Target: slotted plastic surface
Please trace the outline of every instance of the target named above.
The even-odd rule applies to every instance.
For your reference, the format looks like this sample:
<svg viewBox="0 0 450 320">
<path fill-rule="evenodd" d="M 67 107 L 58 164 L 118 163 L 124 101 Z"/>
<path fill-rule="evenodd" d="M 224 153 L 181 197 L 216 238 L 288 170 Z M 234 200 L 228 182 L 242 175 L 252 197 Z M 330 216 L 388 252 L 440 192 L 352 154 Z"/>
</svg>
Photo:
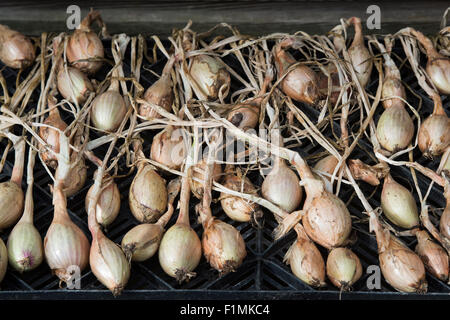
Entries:
<svg viewBox="0 0 450 320">
<path fill-rule="evenodd" d="M 247 223 L 238 223 L 231 220 L 225 215 L 217 203 L 212 210 L 216 217 L 230 223 L 240 231 L 246 243 L 248 255 L 240 268 L 235 272 L 220 277 L 209 265 L 203 257 L 196 271 L 198 275 L 187 283 L 180 284 L 163 272 L 156 256 L 142 263 L 132 263 L 131 278 L 120 298 L 179 299 L 328 299 L 361 299 L 400 298 L 417 299 L 450 297 L 450 287 L 427 272 L 428 293 L 424 295 L 398 293 L 382 279 L 381 289 L 370 290 L 367 286 L 367 266 L 379 264 L 375 236 L 369 233 L 362 206 L 350 187 L 343 185 L 339 196 L 346 202 L 354 196 L 348 207 L 354 219 L 353 228 L 357 235 L 357 243 L 351 247 L 361 260 L 364 270 L 363 275 L 350 292 L 341 292 L 328 282 L 325 288 L 314 289 L 295 277 L 283 262 L 283 257 L 296 237 L 293 231 L 275 243 L 271 235 L 276 223 L 271 214 L 264 210 L 264 228 L 257 229 Z M 62 299 L 110 299 L 112 295 L 95 277 L 89 269 L 82 272 L 81 290 L 60 288 L 58 281 L 45 262 L 33 272 L 20 274 L 9 268 L 1 285 L 0 298 L 5 299 Z M 52 180 L 37 160 L 35 171 L 34 199 L 35 203 L 35 224 L 43 238 L 53 218 L 52 198 L 49 188 Z M 121 194 L 121 209 L 118 217 L 105 233 L 112 240 L 119 243 L 126 232 L 139 223 L 131 214 L 128 204 L 128 190 L 135 173 L 125 178 L 116 180 Z M 81 191 L 68 199 L 68 210 L 71 218 L 85 233 L 91 241 L 87 226 L 87 215 L 84 208 L 85 196 L 92 182 L 94 167 L 87 161 L 89 167 L 87 183 Z M 416 108 L 419 104 L 419 96 L 422 100 L 421 116 L 425 117 L 432 112 L 433 103 L 420 88 L 411 70 L 406 63 L 401 70 L 403 80 L 415 94 L 407 89 L 408 102 Z M 142 69 L 140 82 L 146 89 L 157 79 L 148 69 L 160 73 L 165 63 L 164 58 L 151 66 L 144 58 L 144 67 L 148 70 Z M 413 190 L 414 186 L 409 169 L 402 167 L 391 167 L 392 174 L 398 181 Z M 434 187 L 427 201 L 434 208 L 441 209 L 446 205 L 441 188 Z M 374 208 L 379 206 L 381 186 L 375 187 L 359 183 L 366 196 L 373 194 L 369 201 Z M 352 156 L 372 165 L 372 160 L 364 150 L 371 150 L 370 144 L 362 139 Z M 320 147 L 305 140 L 304 145 L 296 149 L 306 158 L 324 150 Z M 0 183 L 9 179 L 14 161 L 14 150 L 11 150 L 0 176 Z M 5 67 L 2 72 L 7 81 L 10 95 L 14 93 L 17 72 Z M 417 147 L 413 157 L 423 165 L 436 170 L 439 162 L 424 159 Z M 197 222 L 193 208 L 197 201 L 191 196 L 191 224 L 200 237 L 203 229 Z M 302 110 L 314 121 L 318 118 L 319 111 L 309 106 L 301 105 Z M 154 132 L 143 132 L 145 152 L 147 156 Z M 374 69 L 368 91 L 374 94 L 378 84 L 378 75 Z M 239 63 L 231 55 L 224 60 L 237 71 L 242 74 Z M 429 183 L 429 179 L 417 174 L 421 191 L 425 193 Z M 29 107 L 36 106 L 40 91 L 36 89 Z M 130 73 L 128 49 L 124 65 L 125 75 Z M 359 112 L 351 115 L 348 121 L 352 124 L 359 122 Z M 112 60 L 110 42 L 105 42 L 106 56 Z M 413 250 L 416 243 L 415 238 L 403 238 Z M 445 108 L 449 112 L 450 102 L 446 96 L 442 96 Z M 0 233 L 5 244 L 11 228 Z M 259 187 L 262 182 L 262 178 L 256 175 L 251 178 Z M 106 150 L 105 145 L 94 151 L 101 157 Z M 430 211 L 433 221 L 437 223 L 441 210 L 437 210 L 437 216 Z M 97 77 L 100 81 L 108 70 L 105 66 Z M 69 114 L 62 112 L 63 119 L 70 123 L 72 119 Z M 375 116 L 376 123 L 383 109 L 380 105 Z M 397 46 L 395 52 L 404 60 L 401 48 Z M 324 134 L 332 138 L 331 129 L 329 125 Z M 339 127 L 336 121 L 333 130 L 339 136 Z M 0 144 L 1 151 L 7 145 L 4 139 Z M 91 139 L 100 136 L 92 130 Z M 328 252 L 320 248 L 325 260 Z M 174 224 L 175 214 L 168 226 Z M 240 88 L 233 83 L 233 90 Z M 27 186 L 24 177 L 23 190 Z M 397 65 L 403 60 L 396 59 Z"/>
</svg>

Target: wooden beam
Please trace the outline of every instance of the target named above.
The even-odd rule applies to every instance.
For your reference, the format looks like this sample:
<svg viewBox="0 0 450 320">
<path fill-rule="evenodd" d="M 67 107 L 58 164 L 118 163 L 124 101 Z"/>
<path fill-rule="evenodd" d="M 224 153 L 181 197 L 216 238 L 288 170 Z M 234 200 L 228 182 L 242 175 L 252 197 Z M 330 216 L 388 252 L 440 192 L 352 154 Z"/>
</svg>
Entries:
<svg viewBox="0 0 450 320">
<path fill-rule="evenodd" d="M 260 35 L 275 32 L 286 32 L 291 33 L 301 30 L 312 34 L 326 32 L 339 23 L 339 19 L 358 15 L 364 22 L 369 16 L 366 12 L 368 5 L 377 4 L 381 10 L 381 30 L 365 30 L 365 33 L 385 34 L 393 33 L 406 26 L 411 26 L 430 34 L 435 33 L 440 29 L 440 23 L 445 10 L 450 4 L 446 1 L 397 1 L 393 2 L 377 1 L 315 1 L 239 1 L 235 2 L 213 1 L 188 1 L 152 2 L 144 3 L 137 1 L 97 1 L 93 8 L 100 11 L 110 33 L 145 34 L 170 35 L 172 28 L 183 28 L 189 20 L 193 21 L 193 29 L 200 32 L 205 31 L 222 21 L 238 27 L 241 32 L 254 35 Z M 37 35 L 43 32 L 59 32 L 66 31 L 67 5 L 76 4 L 81 7 L 83 16 L 88 12 L 92 2 L 82 1 L 39 1 L 18 1 L 3 0 L 0 6 L 0 22 L 29 35 Z"/>
</svg>

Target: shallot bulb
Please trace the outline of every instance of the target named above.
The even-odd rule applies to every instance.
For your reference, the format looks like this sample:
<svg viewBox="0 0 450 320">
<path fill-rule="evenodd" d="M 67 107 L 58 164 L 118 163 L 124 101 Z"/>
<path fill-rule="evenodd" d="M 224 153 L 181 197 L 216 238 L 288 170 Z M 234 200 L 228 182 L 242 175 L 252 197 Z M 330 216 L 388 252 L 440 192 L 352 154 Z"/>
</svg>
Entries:
<svg viewBox="0 0 450 320">
<path fill-rule="evenodd" d="M 174 128 L 174 127 L 169 125 L 163 130 L 154 136 L 151 147 L 150 154 L 150 159 L 160 163 L 166 166 L 170 169 L 178 170 L 180 169 L 184 159 L 185 159 L 186 149 L 181 129 Z"/>
<path fill-rule="evenodd" d="M 67 67 L 67 72 L 64 68 L 60 68 L 57 75 L 57 87 L 60 94 L 66 99 L 72 102 L 76 102 L 80 104 L 84 103 L 88 97 L 90 93 L 94 91 L 92 84 L 88 78 L 84 73 L 77 69 L 72 67 Z"/>
<path fill-rule="evenodd" d="M 433 44 L 430 39 L 425 36 L 420 32 L 410 28 L 412 34 L 414 35 L 424 48 L 426 52 L 428 59 L 426 70 L 428 75 L 431 79 L 433 83 L 440 92 L 447 95 L 450 94 L 450 59 L 447 57 L 441 54 L 434 48 Z"/>
<path fill-rule="evenodd" d="M 329 90 L 328 78 L 331 77 L 331 90 L 329 98 L 331 103 L 334 104 L 336 103 L 341 91 L 338 71 L 334 63 L 331 62 L 324 66 L 325 72 L 318 73 L 318 83 L 319 91 L 321 96 L 326 98 Z"/>
<path fill-rule="evenodd" d="M 419 218 L 416 201 L 410 191 L 395 181 L 389 173 L 385 178 L 381 196 L 381 206 L 385 215 L 391 222 L 400 227 L 409 229 L 419 225 Z"/>
<path fill-rule="evenodd" d="M 67 210 L 66 198 L 62 190 L 61 186 L 55 186 L 53 193 L 54 217 L 45 237 L 44 242 L 45 257 L 49 266 L 62 282 L 68 282 L 72 276 L 72 272 L 76 271 L 74 267 L 81 271 L 87 266 L 89 257 L 89 242 L 86 236 L 83 232 L 77 225 L 73 223 L 69 217 Z"/>
<path fill-rule="evenodd" d="M 172 87 L 173 86 L 171 78 L 170 71 L 175 60 L 173 57 L 167 63 L 160 78 L 145 91 L 144 96 L 144 100 L 149 103 L 154 104 L 161 107 L 169 112 L 172 110 L 172 106 L 174 99 L 174 95 Z M 142 103 L 139 107 L 139 115 L 147 120 L 150 120 L 163 117 L 150 105 Z"/>
<path fill-rule="evenodd" d="M 299 206 L 303 197 L 303 192 L 300 184 L 300 180 L 293 170 L 291 170 L 281 158 L 277 158 L 271 171 L 264 180 L 261 190 L 263 197 L 289 213 L 290 213 L 297 209 Z"/>
<path fill-rule="evenodd" d="M 248 222 L 252 220 L 252 218 L 256 220 L 258 218 L 262 216 L 262 211 L 257 203 L 248 201 L 240 197 L 228 195 L 225 193 L 221 193 L 220 198 L 221 198 L 220 202 L 223 210 L 232 220 L 242 222 Z M 248 194 L 256 194 L 257 190 L 247 177 L 240 176 L 227 172 L 224 183 L 224 187 L 236 191 L 242 192 Z"/>
<path fill-rule="evenodd" d="M 199 162 L 193 166 L 189 167 L 188 173 L 190 188 L 192 192 L 196 198 L 201 199 L 203 196 L 205 174 L 206 166 L 207 168 L 206 157 Z M 220 164 L 215 162 L 214 165 L 213 173 L 212 173 L 214 182 L 219 180 L 222 174 L 222 168 Z M 198 179 L 199 181 L 195 180 Z"/>
<path fill-rule="evenodd" d="M 364 38 L 362 32 L 362 27 L 360 18 L 353 17 L 348 20 L 354 25 L 355 33 L 354 38 L 352 43 L 348 50 L 348 52 L 353 68 L 355 69 L 356 75 L 360 83 L 362 88 L 366 87 L 370 79 L 371 74 L 373 66 L 373 63 L 371 55 L 364 43 Z"/>
<path fill-rule="evenodd" d="M 214 173 L 214 163 L 205 162 L 205 176 L 203 196 L 202 202 L 196 207 L 199 217 L 204 229 L 202 240 L 202 244 L 204 255 L 208 263 L 222 274 L 233 272 L 241 265 L 247 254 L 244 241 L 239 231 L 231 225 L 213 217 L 210 205 L 212 200 L 211 191 Z"/>
<path fill-rule="evenodd" d="M 22 34 L 16 31 L 12 30 L 8 27 L 4 25 L 0 25 L 0 59 L 3 63 L 9 67 L 19 69 L 23 69 L 29 67 L 34 62 L 35 58 L 35 48 L 30 39 L 26 37 Z"/>
<path fill-rule="evenodd" d="M 103 186 L 98 199 L 95 210 L 97 222 L 104 227 L 106 227 L 112 223 L 116 218 L 119 214 L 121 201 L 120 200 L 120 192 L 116 183 L 112 179 Z M 93 191 L 93 187 L 92 185 L 87 194 L 85 201 L 85 205 L 86 213 L 88 210 L 89 200 Z"/>
<path fill-rule="evenodd" d="M 8 256 L 7 249 L 2 239 L 0 237 L 0 283 L 1 283 L 6 273 L 7 268 L 8 264 Z"/>
<path fill-rule="evenodd" d="M 93 239 L 90 252 L 89 260 L 92 271 L 98 280 L 110 290 L 113 294 L 115 296 L 119 295 L 125 287 L 130 277 L 130 268 L 129 263 L 121 248 L 117 244 L 110 240 L 99 230 L 93 234 Z"/>
<path fill-rule="evenodd" d="M 311 68 L 301 63 L 288 73 L 281 82 L 281 90 L 287 95 L 297 101 L 312 105 L 314 105 L 318 102 L 319 96 L 318 78 L 315 72 Z M 293 64 L 297 63 L 290 53 L 284 50 L 285 47 L 292 45 L 292 39 L 286 39 L 275 46 L 274 51 L 275 62 L 279 78 L 281 78 Z"/>
<path fill-rule="evenodd" d="M 247 254 L 246 252 L 245 243 L 239 231 L 231 225 L 220 220 L 213 218 L 204 223 L 204 231 L 202 239 L 202 245 L 205 257 L 207 261 L 214 269 L 218 270 L 221 274 L 225 274 L 229 272 L 234 272 L 242 263 Z"/>
<path fill-rule="evenodd" d="M 160 244 L 158 254 L 159 262 L 165 273 L 174 278 L 180 283 L 188 280 L 196 276 L 195 269 L 198 265 L 200 261 L 202 253 L 202 247 L 201 242 L 196 232 L 190 227 L 189 218 L 189 206 L 190 190 L 188 178 L 183 176 L 182 180 L 180 200 L 179 203 L 180 209 L 177 221 L 174 225 L 165 232 Z"/>
<path fill-rule="evenodd" d="M 113 83 L 109 90 L 97 96 L 94 100 L 92 104 L 91 115 L 91 120 L 93 125 L 98 129 L 111 132 L 115 131 L 120 125 L 125 117 L 127 112 L 127 108 L 123 97 L 118 91 L 118 87 Z"/>
<path fill-rule="evenodd" d="M 446 251 L 439 245 L 433 241 L 426 231 L 419 231 L 414 232 L 417 238 L 418 243 L 416 246 L 415 250 L 422 260 L 427 270 L 442 281 L 447 281 L 449 274 L 449 257 Z"/>
<path fill-rule="evenodd" d="M 256 127 L 259 121 L 260 112 L 261 104 L 263 101 L 262 97 L 265 93 L 273 77 L 272 71 L 269 70 L 264 80 L 264 82 L 258 94 L 255 98 L 245 101 L 234 106 L 227 116 L 227 120 L 231 122 L 235 126 L 245 131 Z"/>
<path fill-rule="evenodd" d="M 152 166 L 141 162 L 139 165 L 138 170 L 129 190 L 129 203 L 131 211 L 135 218 L 141 222 L 148 223 L 154 222 L 165 212 L 167 205 L 167 198 L 168 198 L 166 186 L 166 181 L 156 172 Z"/>
<path fill-rule="evenodd" d="M 23 174 L 25 146 L 25 141 L 17 137 L 17 141 L 14 141 L 15 155 L 15 163 L 10 181 L 0 183 L 0 230 L 10 227 L 20 218 L 24 205 L 24 195 L 21 187 Z"/>
<path fill-rule="evenodd" d="M 326 267 L 327 275 L 330 280 L 335 286 L 344 290 L 349 290 L 354 283 L 359 280 L 362 274 L 362 266 L 359 259 L 357 255 L 347 248 L 334 248 L 329 254 L 327 260 Z"/>
<path fill-rule="evenodd" d="M 424 265 L 419 256 L 412 251 L 397 238 L 392 235 L 388 230 L 382 227 L 375 213 L 372 211 L 369 212 L 370 220 L 370 230 L 375 231 L 377 240 L 380 265 L 382 273 L 387 282 L 398 291 L 403 292 L 411 292 L 424 293 L 428 290 Z"/>
<path fill-rule="evenodd" d="M 320 287 L 325 286 L 325 263 L 320 252 L 316 246 L 308 237 L 300 224 L 298 224 L 294 227 L 297 233 L 297 240 L 291 245 L 284 258 L 284 262 L 290 266 L 293 274 L 305 283 L 314 287 Z"/>
<path fill-rule="evenodd" d="M 376 134 L 378 141 L 383 148 L 391 152 L 396 152 L 405 149 L 412 141 L 414 134 L 414 125 L 412 120 L 405 108 L 405 107 L 399 104 L 394 104 L 384 111 L 378 122 L 376 130 Z"/>
<path fill-rule="evenodd" d="M 24 213 L 9 235 L 7 244 L 9 261 L 10 265 L 18 272 L 24 272 L 32 270 L 39 266 L 42 263 L 44 256 L 42 239 L 38 231 L 33 224 L 33 209 L 34 211 L 33 195 L 32 191 L 34 182 L 33 175 L 33 170 L 35 159 L 35 151 L 30 150 L 29 154 L 27 180 L 28 185 L 26 195 Z"/>
<path fill-rule="evenodd" d="M 199 99 L 211 101 L 217 100 L 220 96 L 225 97 L 227 96 L 230 88 L 230 75 L 223 63 L 218 58 L 208 55 L 203 55 L 192 56 L 189 71 L 190 75 L 194 83 L 193 84 L 196 93 Z"/>
<path fill-rule="evenodd" d="M 420 149 L 426 157 L 432 157 L 441 155 L 450 144 L 450 120 L 445 111 L 442 105 L 442 102 L 438 94 L 433 95 L 434 105 L 433 113 L 421 124 L 418 134 L 418 145 Z"/>
<path fill-rule="evenodd" d="M 157 222 L 153 224 L 144 224 L 138 225 L 127 232 L 123 238 L 121 244 L 123 250 L 127 257 L 133 261 L 144 261 L 152 257 L 157 252 L 164 232 L 164 228 L 171 218 L 174 211 L 173 202 L 180 190 L 181 185 L 179 177 L 169 182 L 167 189 L 168 191 L 168 208 L 165 214 L 159 218 Z"/>
<path fill-rule="evenodd" d="M 54 106 L 54 102 L 49 99 L 49 106 L 54 107 L 50 112 L 48 117 L 44 121 L 45 126 L 41 126 L 39 130 L 39 135 L 46 143 L 47 147 L 53 150 L 53 154 L 51 151 L 43 150 L 41 154 L 42 158 L 50 167 L 55 168 L 57 167 L 57 158 L 55 154 L 59 153 L 60 144 L 59 141 L 59 131 L 54 129 L 55 128 L 63 131 L 67 128 L 67 124 L 61 119 L 60 114 L 57 107 Z"/>
<path fill-rule="evenodd" d="M 68 61 L 76 68 L 90 75 L 94 74 L 101 68 L 102 64 L 101 58 L 104 58 L 104 48 L 102 42 L 99 38 L 96 33 L 91 30 L 90 25 L 96 20 L 102 24 L 101 15 L 96 11 L 91 11 L 83 20 L 74 32 L 70 37 L 67 46 L 67 50 L 66 52 Z"/>
</svg>

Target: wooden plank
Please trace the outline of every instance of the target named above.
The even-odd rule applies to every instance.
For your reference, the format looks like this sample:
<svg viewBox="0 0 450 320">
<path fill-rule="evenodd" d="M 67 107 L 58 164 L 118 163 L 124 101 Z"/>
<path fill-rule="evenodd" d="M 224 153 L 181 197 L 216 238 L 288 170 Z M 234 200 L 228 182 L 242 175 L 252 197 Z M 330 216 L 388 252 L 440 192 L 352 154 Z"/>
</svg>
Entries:
<svg viewBox="0 0 450 320">
<path fill-rule="evenodd" d="M 202 32 L 221 22 L 225 22 L 237 26 L 242 33 L 260 35 L 275 32 L 294 32 L 300 30 L 313 34 L 326 32 L 339 23 L 339 19 L 357 15 L 364 21 L 370 16 L 366 13 L 367 7 L 375 1 L 347 1 L 343 2 L 331 1 L 241 1 L 234 2 L 214 1 L 190 1 L 152 2 L 144 3 L 137 1 L 118 2 L 104 1 L 97 1 L 94 8 L 100 11 L 111 34 L 124 32 L 131 35 L 139 33 L 165 36 L 170 34 L 173 28 L 182 28 L 190 19 L 194 22 L 193 29 Z M 66 31 L 67 6 L 74 3 L 81 7 L 83 16 L 89 11 L 90 3 L 85 1 L 64 1 L 55 3 L 51 1 L 42 1 L 38 3 L 30 1 L 22 1 L 19 6 L 16 1 L 4 0 L 0 5 L 0 23 L 8 25 L 26 34 L 37 35 L 44 31 L 51 32 L 59 32 Z M 445 10 L 449 5 L 449 1 L 402 1 L 392 2 L 376 1 L 381 10 L 381 30 L 365 30 L 365 33 L 387 34 L 395 32 L 406 26 L 412 26 L 426 33 L 436 33 L 439 29 L 442 16 Z"/>
</svg>

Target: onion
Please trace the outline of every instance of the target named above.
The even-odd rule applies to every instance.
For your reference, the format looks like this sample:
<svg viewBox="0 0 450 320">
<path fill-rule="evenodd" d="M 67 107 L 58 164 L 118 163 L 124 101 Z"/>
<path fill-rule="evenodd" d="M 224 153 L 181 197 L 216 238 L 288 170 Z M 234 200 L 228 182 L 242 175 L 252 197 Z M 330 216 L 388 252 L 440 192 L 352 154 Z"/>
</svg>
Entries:
<svg viewBox="0 0 450 320">
<path fill-rule="evenodd" d="M 129 203 L 131 211 L 137 220 L 145 223 L 154 222 L 165 212 L 167 205 L 167 196 L 166 181 L 158 175 L 158 173 L 154 170 L 152 166 L 141 162 L 138 166 L 138 171 L 130 187 L 129 194 Z"/>
<path fill-rule="evenodd" d="M 266 93 L 267 88 L 271 81 L 273 76 L 271 71 L 269 71 L 264 80 L 264 82 L 260 91 L 256 97 L 247 101 L 240 103 L 236 104 L 230 111 L 227 116 L 227 120 L 231 122 L 235 126 L 245 131 L 249 129 L 255 128 L 259 121 L 260 112 L 261 104 L 263 100 L 262 96 Z"/>
<path fill-rule="evenodd" d="M 212 101 L 216 100 L 220 97 L 219 92 L 223 98 L 227 96 L 230 88 L 230 75 L 221 61 L 215 57 L 203 54 L 192 57 L 189 72 L 192 78 L 195 91 L 199 99 Z"/>
<path fill-rule="evenodd" d="M 72 276 L 72 269 L 74 265 L 81 271 L 87 266 L 89 255 L 89 242 L 82 230 L 70 220 L 67 210 L 66 198 L 60 186 L 55 185 L 53 192 L 54 217 L 44 239 L 44 247 L 46 260 L 49 266 L 62 282 L 68 282 Z"/>
<path fill-rule="evenodd" d="M 249 222 L 253 219 L 256 220 L 262 216 L 262 212 L 257 203 L 248 201 L 240 197 L 227 195 L 228 194 L 222 192 L 220 196 L 221 200 L 220 201 L 222 208 L 229 218 L 235 221 L 244 222 Z M 224 187 L 232 190 L 257 195 L 257 190 L 248 178 L 238 175 L 233 174 L 230 169 L 226 169 L 227 175 L 225 176 Z"/>
<path fill-rule="evenodd" d="M 420 32 L 410 28 L 412 34 L 416 36 L 417 39 L 422 45 L 425 48 L 428 59 L 426 70 L 433 83 L 440 92 L 447 95 L 450 94 L 450 59 L 442 54 L 438 53 L 430 39 L 425 36 Z"/>
<path fill-rule="evenodd" d="M 8 264 L 8 256 L 7 249 L 2 239 L 0 237 L 0 283 L 1 283 L 6 273 L 7 268 Z"/>
<path fill-rule="evenodd" d="M 205 171 L 207 166 L 206 159 L 202 159 L 202 160 L 193 166 L 189 167 L 188 173 L 190 188 L 195 197 L 199 199 L 203 197 L 204 182 L 205 176 Z M 213 181 L 219 181 L 222 173 L 222 166 L 218 163 L 214 163 L 213 176 Z M 194 180 L 196 179 L 201 181 Z"/>
<path fill-rule="evenodd" d="M 57 75 L 57 85 L 59 93 L 66 99 L 72 102 L 76 102 L 79 104 L 84 103 L 88 97 L 90 93 L 94 91 L 92 84 L 88 78 L 84 73 L 77 69 L 72 67 L 67 67 L 67 73 L 64 68 L 60 68 Z"/>
<path fill-rule="evenodd" d="M 417 238 L 418 243 L 416 246 L 415 250 L 422 260 L 427 270 L 442 281 L 447 281 L 449 274 L 449 257 L 444 249 L 433 241 L 426 231 L 416 231 L 415 234 Z"/>
<path fill-rule="evenodd" d="M 86 181 L 87 175 L 87 169 L 83 156 L 79 160 L 77 153 L 73 152 L 71 156 L 71 160 L 72 162 L 70 170 L 67 177 L 64 182 L 64 191 L 67 197 L 70 197 L 74 195 L 84 187 Z"/>
<path fill-rule="evenodd" d="M 419 256 L 412 251 L 397 238 L 392 235 L 387 229 L 383 229 L 375 213 L 372 211 L 369 212 L 370 220 L 370 230 L 375 231 L 377 239 L 380 267 L 383 275 L 387 282 L 397 290 L 401 292 L 410 292 L 425 293 L 427 290 L 427 283 L 425 275 L 425 268 Z"/>
<path fill-rule="evenodd" d="M 89 249 L 89 241 L 81 229 L 70 220 L 67 210 L 67 200 L 63 190 L 64 184 L 63 182 L 66 178 L 70 169 L 69 160 L 69 145 L 68 138 L 61 134 L 60 139 L 60 152 L 58 155 L 58 173 L 53 190 L 54 217 L 44 239 L 44 250 L 46 260 L 49 266 L 62 282 L 68 282 L 72 276 L 72 267 L 78 267 L 81 272 L 88 265 Z"/>
<path fill-rule="evenodd" d="M 434 111 L 420 126 L 418 134 L 418 145 L 420 149 L 426 157 L 432 157 L 441 155 L 450 144 L 450 120 L 443 109 L 442 102 L 438 94 L 433 94 L 434 106 Z"/>
<path fill-rule="evenodd" d="M 149 103 L 154 104 L 161 107 L 169 112 L 172 110 L 172 105 L 174 100 L 174 96 L 172 86 L 172 82 L 170 72 L 171 69 L 175 60 L 172 56 L 167 63 L 160 78 L 145 91 L 144 96 L 144 100 Z M 139 115 L 143 117 L 147 120 L 151 120 L 155 118 L 161 118 L 162 116 L 150 105 L 142 103 L 139 107 Z"/>
<path fill-rule="evenodd" d="M 196 232 L 190 227 L 189 220 L 189 199 L 190 195 L 189 182 L 187 177 L 183 177 L 182 181 L 180 201 L 180 212 L 176 224 L 166 231 L 161 241 L 158 254 L 160 264 L 165 273 L 174 278 L 179 282 L 187 281 L 191 278 L 196 276 L 195 269 L 198 265 L 200 261 L 202 253 L 201 242 Z"/>
<path fill-rule="evenodd" d="M 143 224 L 136 226 L 126 233 L 122 240 L 121 246 L 127 257 L 133 261 L 144 261 L 152 257 L 158 249 L 164 232 L 164 228 L 170 219 L 174 211 L 173 202 L 179 192 L 181 184 L 179 177 L 169 182 L 167 190 L 168 190 L 168 208 L 165 214 L 159 218 L 155 224 Z"/>
<path fill-rule="evenodd" d="M 196 208 L 199 215 L 199 219 L 203 225 L 204 231 L 202 239 L 202 245 L 205 258 L 211 266 L 222 274 L 233 272 L 241 265 L 247 254 L 244 241 L 239 231 L 231 225 L 224 222 L 213 217 L 210 205 L 212 200 L 211 191 L 213 180 L 215 162 L 211 162 L 209 157 L 205 163 L 205 175 L 203 197 L 202 201 Z"/>
<path fill-rule="evenodd" d="M 345 291 L 350 289 L 353 284 L 358 281 L 362 274 L 362 267 L 359 259 L 357 255 L 347 248 L 335 248 L 331 250 L 328 256 L 326 267 L 327 275 L 330 280 L 336 287 L 340 288 Z"/>
<path fill-rule="evenodd" d="M 376 134 L 378 141 L 383 148 L 391 152 L 396 152 L 405 149 L 411 142 L 414 135 L 414 125 L 412 120 L 405 108 L 399 104 L 394 104 L 383 112 L 377 124 Z"/>
<path fill-rule="evenodd" d="M 112 241 L 110 240 L 98 229 L 97 232 L 93 232 L 93 241 L 91 247 L 89 259 L 91 268 L 92 271 L 99 281 L 104 285 L 116 296 L 120 294 L 126 285 L 130 276 L 130 266 L 121 248 Z"/>
<path fill-rule="evenodd" d="M 326 73 L 322 72 L 318 73 L 318 85 L 321 96 L 326 97 L 328 93 L 328 77 L 331 77 L 331 93 L 329 97 L 331 103 L 334 104 L 336 103 L 341 91 L 338 71 L 335 64 L 330 62 L 324 68 Z"/>
<path fill-rule="evenodd" d="M 309 285 L 316 287 L 320 287 L 325 286 L 325 263 L 319 251 L 314 243 L 308 238 L 300 224 L 298 224 L 294 227 L 297 233 L 297 239 L 291 246 L 285 255 L 284 260 L 291 268 L 294 275 L 301 280 Z"/>
<path fill-rule="evenodd" d="M 318 102 L 319 96 L 318 78 L 315 72 L 307 66 L 301 64 L 298 65 L 285 76 L 281 83 L 281 90 L 288 96 L 297 101 L 312 105 L 314 105 Z M 279 78 L 281 78 L 293 64 L 297 63 L 290 53 L 286 52 L 284 48 L 292 44 L 292 39 L 285 39 L 274 47 L 274 52 L 275 62 Z"/>
<path fill-rule="evenodd" d="M 95 98 L 92 104 L 91 115 L 91 119 L 92 123 L 96 128 L 104 131 L 108 131 L 112 132 L 116 130 L 120 125 L 125 117 L 127 112 L 127 108 L 123 96 L 119 93 L 116 80 L 115 79 L 109 90 L 101 94 Z"/>
<path fill-rule="evenodd" d="M 178 170 L 180 169 L 184 159 L 185 159 L 186 149 L 181 131 L 181 129 L 176 129 L 170 125 L 153 137 L 153 141 L 151 147 L 150 155 L 150 159 L 151 159 L 164 165 L 171 169 Z"/>
<path fill-rule="evenodd" d="M 0 183 L 0 230 L 10 227 L 18 220 L 22 212 L 24 205 L 24 195 L 21 187 L 23 174 L 25 147 L 25 141 L 21 138 L 10 135 L 8 136 L 14 137 L 15 161 L 13 170 L 10 181 Z"/>
<path fill-rule="evenodd" d="M 4 25 L 0 25 L 0 59 L 3 63 L 9 67 L 19 69 L 23 69 L 29 67 L 34 62 L 35 58 L 35 48 L 30 39 L 26 37 L 22 34 L 16 31 L 12 30 L 8 27 Z"/>
<path fill-rule="evenodd" d="M 271 171 L 264 180 L 261 190 L 263 197 L 286 211 L 290 213 L 297 209 L 299 206 L 303 197 L 303 192 L 300 186 L 300 181 L 294 171 L 290 169 L 282 159 L 277 158 Z"/>
<path fill-rule="evenodd" d="M 48 116 L 43 123 L 48 126 L 41 126 L 39 130 L 39 135 L 46 143 L 48 148 L 50 148 L 54 152 L 43 150 L 41 154 L 42 158 L 46 163 L 48 165 L 53 168 L 57 168 L 57 158 L 55 154 L 59 153 L 60 144 L 59 139 L 60 132 L 52 128 L 55 128 L 65 132 L 67 125 L 61 118 L 58 109 L 55 105 L 53 99 L 49 99 L 49 107 L 53 107 Z"/>
<path fill-rule="evenodd" d="M 370 79 L 371 74 L 373 66 L 372 56 L 366 47 L 364 43 L 364 38 L 362 33 L 362 29 L 361 22 L 360 18 L 354 17 L 349 19 L 349 23 L 351 23 L 354 25 L 355 33 L 353 41 L 351 45 L 348 50 L 348 52 L 352 65 L 355 70 L 358 79 L 360 83 L 362 88 L 366 87 Z"/>
<path fill-rule="evenodd" d="M 121 201 L 120 200 L 120 192 L 118 188 L 116 183 L 111 179 L 105 184 L 100 192 L 99 198 L 97 202 L 95 211 L 96 215 L 97 222 L 104 227 L 108 226 L 115 220 L 119 213 Z M 85 201 L 85 205 L 86 213 L 88 210 L 89 200 L 94 189 L 92 185 L 87 194 Z M 106 178 L 110 178 L 108 174 Z"/>
<path fill-rule="evenodd" d="M 101 230 L 97 220 L 97 216 L 96 211 L 98 207 L 98 202 L 101 196 L 102 186 L 102 182 L 104 174 L 103 162 L 90 153 L 89 159 L 99 166 L 94 175 L 94 182 L 92 191 L 88 195 L 88 224 L 92 237 L 92 243 L 89 256 L 89 261 L 92 271 L 98 280 L 112 292 L 114 296 L 119 295 L 125 287 L 130 277 L 130 265 L 122 249 L 115 243 L 106 237 Z"/>
<path fill-rule="evenodd" d="M 419 223 L 419 219 L 417 207 L 415 200 L 410 191 L 395 181 L 389 173 L 385 178 L 381 196 L 381 206 L 384 213 L 389 220 L 396 225 L 408 229 L 417 226 Z"/>
<path fill-rule="evenodd" d="M 91 11 L 83 20 L 74 32 L 69 39 L 66 52 L 68 61 L 76 68 L 90 75 L 94 74 L 102 67 L 102 61 L 97 60 L 104 58 L 104 48 L 102 42 L 99 38 L 96 33 L 91 30 L 90 25 L 96 20 L 101 24 L 103 24 L 100 14 L 96 11 Z"/>
<path fill-rule="evenodd" d="M 34 211 L 33 195 L 32 191 L 34 182 L 33 175 L 33 171 L 35 159 L 35 151 L 30 150 L 29 154 L 27 180 L 28 185 L 26 195 L 24 213 L 9 235 L 7 244 L 9 261 L 10 265 L 17 271 L 24 272 L 32 270 L 39 266 L 42 262 L 44 257 L 42 239 L 38 231 L 33 224 L 33 209 Z"/>
</svg>

